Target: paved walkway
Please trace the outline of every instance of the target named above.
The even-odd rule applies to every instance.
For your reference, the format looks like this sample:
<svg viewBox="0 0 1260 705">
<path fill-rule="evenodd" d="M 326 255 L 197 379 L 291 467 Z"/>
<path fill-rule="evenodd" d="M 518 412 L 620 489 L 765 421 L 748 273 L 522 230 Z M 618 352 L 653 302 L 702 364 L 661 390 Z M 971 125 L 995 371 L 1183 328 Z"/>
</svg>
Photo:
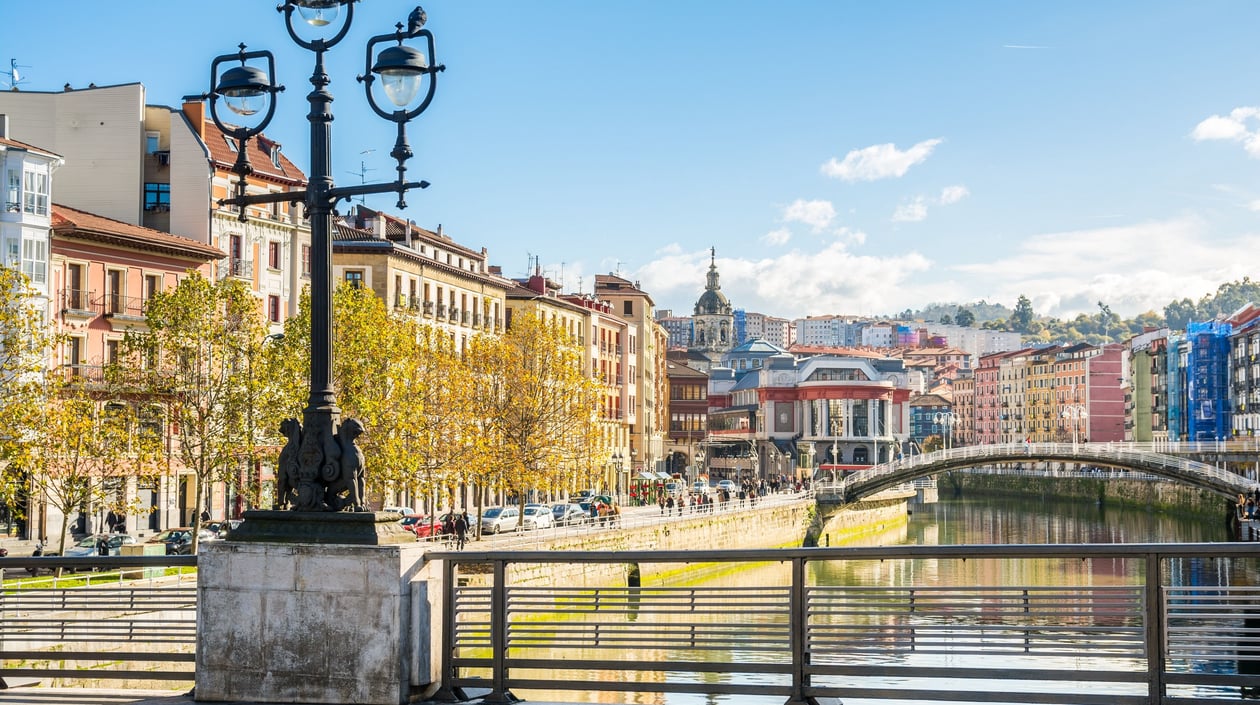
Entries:
<svg viewBox="0 0 1260 705">
<path fill-rule="evenodd" d="M 116 689 L 56 688 L 30 686 L 0 690 L 0 704 L 5 705 L 190 705 L 194 702 L 186 689 L 179 691 Z"/>
</svg>

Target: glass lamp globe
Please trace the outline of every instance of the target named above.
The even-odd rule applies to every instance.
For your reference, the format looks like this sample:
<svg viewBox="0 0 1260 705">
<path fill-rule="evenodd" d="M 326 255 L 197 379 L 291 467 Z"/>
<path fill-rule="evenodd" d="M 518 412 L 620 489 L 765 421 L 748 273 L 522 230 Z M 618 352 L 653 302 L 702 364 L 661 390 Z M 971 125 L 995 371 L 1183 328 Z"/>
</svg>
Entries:
<svg viewBox="0 0 1260 705">
<path fill-rule="evenodd" d="M 216 93 L 223 97 L 229 109 L 239 115 L 246 116 L 253 115 L 266 107 L 270 82 L 266 73 L 255 67 L 244 65 L 230 69 L 222 74 Z"/>
<path fill-rule="evenodd" d="M 341 0 L 294 0 L 299 12 L 303 20 L 313 27 L 323 27 L 335 21 L 338 17 L 341 4 Z"/>
<path fill-rule="evenodd" d="M 389 99 L 396 107 L 403 108 L 412 102 L 418 94 L 422 79 L 428 68 L 428 62 L 423 53 L 409 46 L 400 45 L 387 48 L 380 53 L 372 71 L 380 75 L 383 89 Z"/>
</svg>

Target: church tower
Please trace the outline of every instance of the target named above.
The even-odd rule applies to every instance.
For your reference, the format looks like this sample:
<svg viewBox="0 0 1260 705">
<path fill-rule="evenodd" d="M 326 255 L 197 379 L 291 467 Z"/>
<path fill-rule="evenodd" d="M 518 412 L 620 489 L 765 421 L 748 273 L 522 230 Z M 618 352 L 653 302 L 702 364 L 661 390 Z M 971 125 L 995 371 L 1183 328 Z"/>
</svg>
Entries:
<svg viewBox="0 0 1260 705">
<path fill-rule="evenodd" d="M 715 248 L 711 248 L 711 262 L 707 277 L 706 287 L 696 303 L 693 314 L 693 326 L 690 350 L 701 353 L 710 359 L 714 364 L 718 364 L 723 354 L 729 351 L 734 345 L 734 319 L 732 307 L 725 295 L 720 291 L 719 277 L 715 262 Z"/>
</svg>

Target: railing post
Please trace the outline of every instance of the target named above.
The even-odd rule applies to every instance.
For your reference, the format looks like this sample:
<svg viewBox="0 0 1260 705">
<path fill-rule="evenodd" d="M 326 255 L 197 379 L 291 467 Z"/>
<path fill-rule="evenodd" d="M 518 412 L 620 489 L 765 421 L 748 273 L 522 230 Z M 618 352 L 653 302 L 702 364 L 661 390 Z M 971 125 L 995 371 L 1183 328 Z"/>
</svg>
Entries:
<svg viewBox="0 0 1260 705">
<path fill-rule="evenodd" d="M 806 634 L 808 627 L 808 610 L 805 584 L 806 574 L 804 557 L 796 557 L 791 560 L 791 578 L 789 600 L 789 626 L 792 666 L 792 693 L 784 705 L 810 705 L 804 690 L 810 686 L 810 679 L 806 669 L 808 662 L 808 639 Z"/>
<path fill-rule="evenodd" d="M 1152 552 L 1146 555 L 1145 576 L 1145 634 L 1148 677 L 1148 702 L 1154 705 L 1161 703 L 1165 692 L 1165 661 L 1164 657 L 1165 619 L 1162 596 L 1162 563 L 1160 554 Z"/>
<path fill-rule="evenodd" d="M 495 559 L 493 566 L 493 584 L 491 598 L 490 632 L 492 655 L 492 673 L 491 692 L 482 699 L 484 703 L 508 703 L 518 701 L 506 688 L 507 672 L 506 662 L 508 621 L 507 608 L 506 559 Z"/>
<path fill-rule="evenodd" d="M 432 700 L 446 702 L 456 702 L 461 700 L 453 685 L 457 677 L 457 669 L 455 665 L 456 601 L 457 584 L 456 579 L 457 562 L 453 560 L 446 560 L 443 570 L 442 629 L 441 647 L 442 651 L 439 689 L 432 696 Z"/>
</svg>

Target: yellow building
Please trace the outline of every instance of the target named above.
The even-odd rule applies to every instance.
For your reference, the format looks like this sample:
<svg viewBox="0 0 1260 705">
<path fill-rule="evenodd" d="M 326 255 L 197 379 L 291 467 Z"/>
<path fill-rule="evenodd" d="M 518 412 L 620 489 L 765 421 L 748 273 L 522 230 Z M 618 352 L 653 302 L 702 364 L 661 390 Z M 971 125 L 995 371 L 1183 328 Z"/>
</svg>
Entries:
<svg viewBox="0 0 1260 705">
<path fill-rule="evenodd" d="M 335 224 L 333 239 L 333 280 L 369 288 L 396 311 L 408 311 L 417 317 L 448 332 L 458 351 L 464 350 L 470 337 L 480 333 L 498 334 L 505 329 L 506 291 L 515 284 L 504 279 L 488 266 L 486 248 L 476 251 L 458 244 L 443 234 L 440 225 L 436 232 L 417 227 L 412 223 L 360 206 L 345 221 Z"/>
</svg>

